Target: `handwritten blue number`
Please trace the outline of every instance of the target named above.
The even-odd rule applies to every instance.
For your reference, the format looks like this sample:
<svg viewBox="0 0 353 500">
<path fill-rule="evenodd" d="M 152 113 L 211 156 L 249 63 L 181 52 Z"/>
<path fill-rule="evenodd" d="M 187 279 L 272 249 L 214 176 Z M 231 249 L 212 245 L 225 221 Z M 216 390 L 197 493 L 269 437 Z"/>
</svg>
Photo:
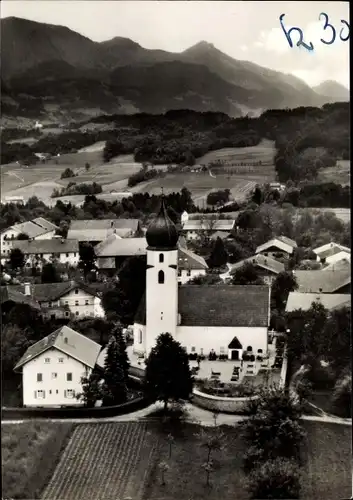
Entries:
<svg viewBox="0 0 353 500">
<path fill-rule="evenodd" d="M 325 41 L 325 40 L 321 38 L 320 41 L 325 44 L 329 45 L 333 43 L 335 41 L 336 37 L 336 31 L 334 27 L 330 24 L 329 25 L 328 19 L 329 19 L 327 14 L 325 13 L 321 13 L 319 17 L 319 20 L 321 20 L 321 16 L 324 16 L 325 18 L 325 22 L 324 29 L 325 31 L 328 27 L 329 28 L 332 30 L 332 37 L 331 41 Z"/>
<path fill-rule="evenodd" d="M 302 45 L 305 48 L 310 51 L 314 50 L 314 47 L 311 41 L 309 45 L 304 42 L 303 41 L 303 33 L 301 29 L 297 27 L 293 27 L 287 31 L 284 26 L 283 21 L 282 21 L 285 15 L 286 14 L 282 14 L 279 19 L 282 28 L 289 44 L 292 49 L 293 47 L 293 43 L 291 37 L 291 32 L 296 31 L 299 33 L 299 40 L 296 45 L 298 46 L 298 47 Z"/>
<path fill-rule="evenodd" d="M 340 34 L 340 39 L 343 41 L 347 41 L 350 37 L 350 25 L 346 22 L 348 21 L 342 20 L 341 19 L 341 23 L 345 24 L 348 28 L 348 36 L 345 38 L 342 37 L 342 33 L 344 29 L 344 28 L 341 29 Z"/>
</svg>

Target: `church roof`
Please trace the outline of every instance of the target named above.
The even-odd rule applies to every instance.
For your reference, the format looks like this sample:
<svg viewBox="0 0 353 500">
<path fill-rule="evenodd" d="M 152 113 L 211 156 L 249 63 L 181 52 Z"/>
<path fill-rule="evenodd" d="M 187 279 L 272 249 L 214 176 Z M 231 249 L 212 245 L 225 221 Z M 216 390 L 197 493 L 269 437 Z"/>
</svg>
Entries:
<svg viewBox="0 0 353 500">
<path fill-rule="evenodd" d="M 183 285 L 178 288 L 178 311 L 180 315 L 180 326 L 212 326 L 227 327 L 231 326 L 252 327 L 267 327 L 269 322 L 269 290 L 268 286 L 250 285 Z M 135 319 L 136 323 L 146 325 L 146 300 L 144 295 L 140 303 Z"/>
<path fill-rule="evenodd" d="M 177 229 L 175 225 L 169 217 L 166 209 L 164 200 L 164 196 L 162 196 L 161 204 L 159 212 L 155 220 L 151 222 L 147 230 L 146 235 L 146 239 L 148 244 L 150 248 L 154 248 L 162 250 L 166 248 L 166 250 L 175 248 L 177 244 L 178 240 L 178 233 Z"/>
</svg>

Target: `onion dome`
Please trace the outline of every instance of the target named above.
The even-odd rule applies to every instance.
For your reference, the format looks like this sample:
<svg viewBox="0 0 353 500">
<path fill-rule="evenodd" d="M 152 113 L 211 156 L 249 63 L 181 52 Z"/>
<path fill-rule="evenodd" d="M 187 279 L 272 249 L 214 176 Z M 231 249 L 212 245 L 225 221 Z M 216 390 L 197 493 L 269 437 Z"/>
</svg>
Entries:
<svg viewBox="0 0 353 500">
<path fill-rule="evenodd" d="M 165 205 L 164 196 L 162 196 L 161 206 L 158 214 L 156 218 L 149 226 L 146 233 L 146 238 L 149 248 L 161 250 L 170 250 L 175 249 L 178 241 L 178 233 L 177 229 L 175 225 L 169 217 Z"/>
</svg>

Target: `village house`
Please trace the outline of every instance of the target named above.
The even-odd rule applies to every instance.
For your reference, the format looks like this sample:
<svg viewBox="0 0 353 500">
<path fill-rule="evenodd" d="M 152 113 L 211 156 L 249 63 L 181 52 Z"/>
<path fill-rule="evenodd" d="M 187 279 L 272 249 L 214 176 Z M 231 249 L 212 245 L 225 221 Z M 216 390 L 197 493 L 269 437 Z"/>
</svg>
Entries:
<svg viewBox="0 0 353 500">
<path fill-rule="evenodd" d="M 81 377 L 89 376 L 95 365 L 101 349 L 100 345 L 67 326 L 63 326 L 38 342 L 29 347 L 14 367 L 14 371 L 22 374 L 23 406 L 28 407 L 54 407 L 77 406 L 83 405 L 82 401 L 75 397 L 82 392 L 82 386 Z"/>
<path fill-rule="evenodd" d="M 105 269 L 118 269 L 125 258 L 135 256 L 143 256 L 147 255 L 147 242 L 145 237 L 141 238 L 120 238 L 117 234 L 112 234 L 104 241 L 95 246 L 95 253 L 97 257 L 97 267 L 102 270 Z M 178 245 L 178 282 L 183 284 L 197 276 L 206 274 L 208 266 L 203 257 L 197 255 L 189 250 L 185 246 L 185 242 L 181 241 Z"/>
<path fill-rule="evenodd" d="M 76 239 L 81 243 L 86 242 L 95 245 L 105 240 L 112 234 L 116 234 L 122 238 L 133 237 L 140 229 L 140 222 L 136 219 L 93 219 L 91 220 L 74 220 L 71 222 L 67 237 L 69 239 Z"/>
<path fill-rule="evenodd" d="M 351 307 L 351 294 L 312 293 L 290 292 L 288 297 L 285 312 L 292 312 L 296 310 L 301 310 L 305 311 L 309 310 L 313 303 L 321 303 L 324 307 L 330 311 L 343 307 Z"/>
<path fill-rule="evenodd" d="M 351 294 L 351 272 L 349 267 L 348 269 L 327 271 L 325 270 L 294 270 L 293 273 L 296 279 L 298 286 L 297 292 L 304 293 L 308 293 Z"/>
<path fill-rule="evenodd" d="M 338 262 L 342 260 L 346 260 L 350 261 L 351 253 L 351 249 L 335 242 L 331 242 L 316 248 L 312 250 L 316 255 L 317 261 L 323 264 L 333 264 Z"/>
<path fill-rule="evenodd" d="M 281 235 L 276 237 L 261 245 L 256 248 L 255 254 L 259 254 L 276 259 L 288 259 L 293 254 L 294 250 L 297 246 L 296 242 L 286 237 Z"/>
<path fill-rule="evenodd" d="M 147 356 L 155 345 L 157 337 L 164 332 L 169 332 L 185 349 L 189 353 L 208 355 L 211 350 L 218 355 L 225 355 L 230 359 L 241 359 L 244 351 L 255 355 L 267 353 L 268 343 L 268 329 L 270 317 L 270 288 L 266 286 L 210 286 L 186 285 L 178 286 L 178 268 L 179 264 L 178 231 L 168 216 L 163 199 L 157 219 L 150 224 L 146 233 L 147 249 L 146 290 L 138 309 L 133 327 L 133 352 L 138 355 Z"/>
<path fill-rule="evenodd" d="M 283 263 L 276 260 L 271 257 L 266 257 L 262 254 L 258 254 L 251 257 L 242 260 L 230 266 L 229 271 L 219 276 L 223 279 L 231 278 L 235 274 L 238 269 L 242 268 L 245 264 L 250 263 L 257 269 L 259 276 L 261 276 L 266 284 L 271 284 L 275 278 L 278 274 L 285 271 L 285 267 Z"/>
<path fill-rule="evenodd" d="M 101 298 L 97 292 L 87 285 L 82 283 L 77 283 L 73 281 L 67 281 L 56 283 L 34 284 L 26 283 L 22 285 L 7 285 L 6 287 L 10 293 L 13 290 L 20 293 L 37 302 L 40 306 L 41 314 L 46 318 L 67 318 L 104 317 L 105 313 L 101 303 Z"/>
<path fill-rule="evenodd" d="M 212 214 L 200 214 L 199 218 L 190 217 L 188 213 L 184 211 L 181 217 L 181 229 L 187 240 L 194 240 L 199 238 L 203 233 L 211 238 L 213 234 L 217 232 L 225 233 L 228 237 L 230 232 L 235 228 L 235 219 L 220 218 L 219 214 L 214 215 Z"/>
<path fill-rule="evenodd" d="M 40 217 L 31 221 L 16 224 L 2 231 L 0 236 L 1 238 L 1 254 L 5 256 L 10 254 L 14 244 L 16 242 L 19 235 L 27 235 L 30 240 L 41 240 L 53 238 L 56 232 L 59 228 L 50 222 Z"/>
<path fill-rule="evenodd" d="M 70 266 L 77 266 L 79 259 L 79 245 L 77 240 L 72 240 L 60 238 L 55 238 L 48 240 L 18 240 L 13 243 L 13 248 L 17 248 L 21 250 L 25 256 L 25 266 L 29 268 L 34 267 L 41 270 L 44 264 L 50 262 L 52 263 L 57 262 L 62 264 L 66 264 Z"/>
</svg>

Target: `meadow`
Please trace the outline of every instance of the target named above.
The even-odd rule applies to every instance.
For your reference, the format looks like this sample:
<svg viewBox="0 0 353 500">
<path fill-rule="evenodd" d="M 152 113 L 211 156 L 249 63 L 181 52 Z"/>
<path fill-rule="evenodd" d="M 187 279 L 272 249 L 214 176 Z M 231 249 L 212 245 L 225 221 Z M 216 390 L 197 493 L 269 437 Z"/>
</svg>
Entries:
<svg viewBox="0 0 353 500">
<path fill-rule="evenodd" d="M 30 421 L 19 424 L 2 424 L 1 429 L 2 471 L 2 498 L 21 499 L 38 499 L 43 488 L 55 469 L 61 453 L 65 447 L 73 428 L 72 424 L 68 423 L 61 424 L 55 423 Z"/>
<path fill-rule="evenodd" d="M 53 429 L 49 423 L 27 423 L 3 426 L 3 456 L 6 460 L 3 470 L 3 495 L 21 499 L 38 498 L 49 500 L 113 499 L 156 500 L 176 500 L 184 498 L 218 500 L 249 499 L 244 484 L 244 476 L 241 466 L 245 447 L 235 427 L 223 426 L 224 437 L 221 451 L 212 451 L 213 471 L 210 476 L 211 487 L 206 485 L 206 476 L 202 466 L 207 461 L 207 450 L 203 446 L 199 436 L 200 426 L 192 424 L 184 424 L 172 430 L 155 421 L 140 422 L 92 423 L 76 425 L 59 459 L 57 452 L 47 445 L 48 441 L 46 437 Z M 349 498 L 351 493 L 351 426 L 305 421 L 303 425 L 308 435 L 303 449 L 306 458 L 302 470 L 302 498 L 309 500 L 319 499 Z M 28 479 L 37 482 L 38 458 L 43 453 L 45 460 L 58 463 L 53 474 L 53 466 L 42 469 L 40 481 L 44 488 L 40 496 L 29 496 L 33 489 L 24 489 L 23 484 L 32 484 Z M 160 465 L 164 461 L 167 465 L 164 486 L 162 482 Z M 18 468 L 21 473 L 15 487 L 10 481 Z M 174 440 L 170 447 L 167 435 L 172 432 Z M 33 427 L 41 438 L 33 439 Z M 34 464 L 30 465 L 29 457 L 33 457 Z M 61 433 L 65 427 L 59 427 Z"/>
<path fill-rule="evenodd" d="M 350 186 L 350 160 L 338 160 L 335 166 L 325 168 L 320 170 L 318 174 L 318 181 L 323 183 L 328 182 L 333 182 L 344 186 L 346 185 Z"/>
</svg>

